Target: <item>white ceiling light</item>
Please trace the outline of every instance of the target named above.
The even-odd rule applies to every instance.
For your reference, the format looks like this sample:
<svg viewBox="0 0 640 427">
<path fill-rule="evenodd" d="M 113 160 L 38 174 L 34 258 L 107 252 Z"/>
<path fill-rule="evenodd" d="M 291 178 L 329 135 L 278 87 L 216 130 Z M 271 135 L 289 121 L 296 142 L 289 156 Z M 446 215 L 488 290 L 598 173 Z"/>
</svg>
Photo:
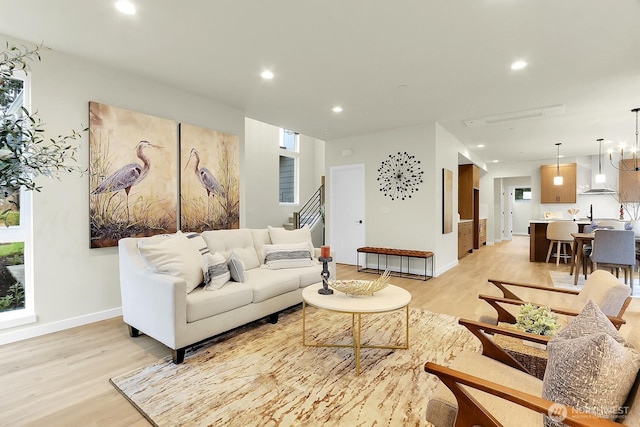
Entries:
<svg viewBox="0 0 640 427">
<path fill-rule="evenodd" d="M 475 119 L 465 120 L 464 122 L 467 127 L 473 127 L 482 126 L 505 122 L 517 120 L 548 117 L 563 114 L 565 108 L 564 104 L 557 104 L 559 105 L 554 105 L 519 111 L 511 112 L 483 117 Z"/>
<path fill-rule="evenodd" d="M 601 157 L 602 153 L 601 152 L 603 139 L 601 138 L 597 140 L 599 143 L 598 167 L 598 174 L 595 175 L 595 182 L 598 183 L 605 183 L 606 179 L 606 175 L 602 173 L 601 162 Z"/>
<path fill-rule="evenodd" d="M 486 146 L 483 144 L 479 144 L 478 143 L 477 148 L 483 148 Z"/>
<path fill-rule="evenodd" d="M 514 70 L 519 70 L 524 68 L 528 65 L 527 62 L 526 62 L 522 60 L 518 60 L 511 64 L 511 69 Z"/>
<path fill-rule="evenodd" d="M 557 170 L 556 175 L 553 180 L 553 184 L 556 185 L 563 185 L 563 178 L 560 174 L 559 169 L 559 159 L 560 157 L 559 150 L 561 143 L 556 143 L 557 149 Z"/>
<path fill-rule="evenodd" d="M 332 111 L 336 113 L 339 113 L 343 111 L 343 108 L 339 106 L 334 106 L 336 107 L 333 107 Z"/>
<path fill-rule="evenodd" d="M 264 79 L 270 79 L 274 78 L 274 73 L 269 70 L 265 70 L 261 73 L 261 77 Z"/>
<path fill-rule="evenodd" d="M 117 10 L 124 14 L 131 15 L 135 14 L 136 13 L 136 9 L 134 5 L 134 4 L 127 0 L 120 0 L 115 3 Z"/>
</svg>

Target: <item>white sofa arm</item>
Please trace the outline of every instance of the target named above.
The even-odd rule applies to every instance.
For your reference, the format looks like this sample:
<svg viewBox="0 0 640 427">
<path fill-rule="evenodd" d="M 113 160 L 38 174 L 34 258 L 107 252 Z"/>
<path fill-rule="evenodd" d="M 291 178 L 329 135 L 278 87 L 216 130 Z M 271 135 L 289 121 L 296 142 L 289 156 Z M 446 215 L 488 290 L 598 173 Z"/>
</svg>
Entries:
<svg viewBox="0 0 640 427">
<path fill-rule="evenodd" d="M 154 273 L 147 268 L 138 252 L 137 244 L 138 238 L 126 238 L 119 241 L 120 285 L 121 291 L 123 318 L 124 322 L 159 341 L 173 349 L 177 349 L 183 346 L 179 337 L 186 337 L 186 282 L 182 279 L 167 275 Z"/>
</svg>

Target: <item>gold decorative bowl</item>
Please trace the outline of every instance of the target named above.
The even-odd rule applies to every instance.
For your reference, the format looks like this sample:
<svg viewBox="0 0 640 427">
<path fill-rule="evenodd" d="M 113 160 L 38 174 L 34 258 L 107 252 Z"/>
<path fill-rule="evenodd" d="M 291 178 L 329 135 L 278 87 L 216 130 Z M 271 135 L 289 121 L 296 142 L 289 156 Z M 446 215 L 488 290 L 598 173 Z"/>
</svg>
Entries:
<svg viewBox="0 0 640 427">
<path fill-rule="evenodd" d="M 337 280 L 333 283 L 329 283 L 328 286 L 336 290 L 349 295 L 372 295 L 376 292 L 381 290 L 388 286 L 388 281 L 389 273 L 387 270 L 381 277 L 373 281 L 361 280 Z"/>
</svg>

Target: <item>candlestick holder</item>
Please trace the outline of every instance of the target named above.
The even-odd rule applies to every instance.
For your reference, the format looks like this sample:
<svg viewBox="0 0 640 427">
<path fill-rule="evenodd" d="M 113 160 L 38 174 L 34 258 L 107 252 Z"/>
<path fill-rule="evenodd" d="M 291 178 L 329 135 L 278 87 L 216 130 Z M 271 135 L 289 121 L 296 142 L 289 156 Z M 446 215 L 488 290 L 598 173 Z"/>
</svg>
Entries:
<svg viewBox="0 0 640 427">
<path fill-rule="evenodd" d="M 334 293 L 333 290 L 328 287 L 328 281 L 330 274 L 328 267 L 328 263 L 332 261 L 332 257 L 319 257 L 318 259 L 322 264 L 323 266 L 321 274 L 323 284 L 322 288 L 318 289 L 318 293 L 322 295 L 330 295 Z"/>
</svg>

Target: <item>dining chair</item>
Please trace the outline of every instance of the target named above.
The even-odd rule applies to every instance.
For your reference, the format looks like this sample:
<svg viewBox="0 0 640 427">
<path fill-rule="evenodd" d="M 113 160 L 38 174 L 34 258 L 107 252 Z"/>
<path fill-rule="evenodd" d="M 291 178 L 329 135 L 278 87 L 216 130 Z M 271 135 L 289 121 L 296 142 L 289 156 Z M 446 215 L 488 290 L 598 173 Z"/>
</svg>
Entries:
<svg viewBox="0 0 640 427">
<path fill-rule="evenodd" d="M 572 248 L 574 240 L 570 233 L 577 233 L 579 230 L 578 224 L 573 221 L 553 221 L 547 225 L 546 237 L 550 242 L 545 263 L 548 262 L 551 256 L 554 244 L 556 245 L 556 250 L 555 254 L 556 258 L 556 265 L 559 265 L 559 261 L 561 257 L 563 258 L 565 263 L 571 259 L 572 253 L 571 254 L 567 252 L 567 245 Z M 564 255 L 560 254 L 564 248 Z"/>
<path fill-rule="evenodd" d="M 621 230 L 595 229 L 592 252 L 590 258 L 593 265 L 593 270 L 600 268 L 606 268 L 613 272 L 615 269 L 616 277 L 619 277 L 619 271 L 621 268 L 624 272 L 625 284 L 629 284 L 628 277 L 630 277 L 630 287 L 633 289 L 634 272 L 636 263 L 635 246 L 635 234 L 633 230 Z"/>
</svg>

